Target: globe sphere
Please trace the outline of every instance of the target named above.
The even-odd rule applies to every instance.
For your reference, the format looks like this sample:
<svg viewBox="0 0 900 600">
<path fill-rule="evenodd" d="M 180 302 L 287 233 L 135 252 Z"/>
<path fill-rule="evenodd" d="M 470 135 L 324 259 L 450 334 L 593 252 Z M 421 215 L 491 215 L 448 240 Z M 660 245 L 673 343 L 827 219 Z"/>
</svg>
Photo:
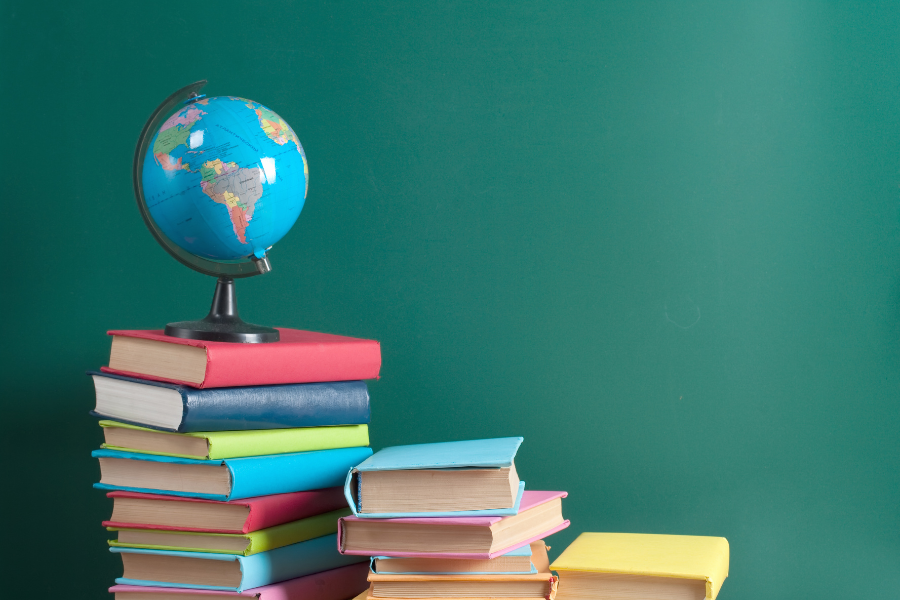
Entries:
<svg viewBox="0 0 900 600">
<path fill-rule="evenodd" d="M 254 101 L 235 97 L 211 97 L 189 101 L 164 122 L 153 135 L 142 168 L 142 184 L 147 208 L 153 220 L 165 236 L 189 253 L 212 260 L 232 261 L 254 256 L 260 258 L 291 229 L 303 208 L 308 188 L 308 167 L 305 153 L 293 129 L 275 112 Z"/>
</svg>

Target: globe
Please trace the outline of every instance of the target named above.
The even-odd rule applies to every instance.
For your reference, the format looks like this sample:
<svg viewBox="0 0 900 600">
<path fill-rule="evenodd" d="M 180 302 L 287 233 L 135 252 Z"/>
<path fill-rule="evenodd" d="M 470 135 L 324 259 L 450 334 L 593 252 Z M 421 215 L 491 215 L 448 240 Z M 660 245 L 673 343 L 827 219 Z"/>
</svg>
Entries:
<svg viewBox="0 0 900 600">
<path fill-rule="evenodd" d="M 259 103 L 239 97 L 207 97 L 198 93 L 207 81 L 201 80 L 177 90 L 161 103 L 146 122 L 137 143 L 132 172 L 136 200 L 142 219 L 154 238 L 174 259 L 195 271 L 218 278 L 208 315 L 204 319 L 167 323 L 164 334 L 180 338 L 232 343 L 272 343 L 280 340 L 278 329 L 244 322 L 238 314 L 234 280 L 271 272 L 267 251 L 291 229 L 304 206 L 308 187 L 308 168 L 304 151 L 294 131 L 277 113 Z"/>
<path fill-rule="evenodd" d="M 216 261 L 233 261 L 250 258 L 259 259 L 290 230 L 303 208 L 308 188 L 308 168 L 305 153 L 295 132 L 278 114 L 261 104 L 243 98 L 226 96 L 192 98 L 179 106 L 153 133 L 143 159 L 141 184 L 146 207 L 155 224 L 168 239 L 190 254 Z"/>
</svg>

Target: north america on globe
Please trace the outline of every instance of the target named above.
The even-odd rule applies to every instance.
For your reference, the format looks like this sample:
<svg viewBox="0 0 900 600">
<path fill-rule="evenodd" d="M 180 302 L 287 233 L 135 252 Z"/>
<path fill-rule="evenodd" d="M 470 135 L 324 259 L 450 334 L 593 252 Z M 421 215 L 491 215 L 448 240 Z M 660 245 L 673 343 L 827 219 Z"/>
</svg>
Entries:
<svg viewBox="0 0 900 600">
<path fill-rule="evenodd" d="M 211 259 L 236 260 L 253 255 L 260 257 L 291 228 L 302 210 L 308 186 L 308 167 L 304 151 L 295 132 L 277 113 L 254 101 L 235 97 L 213 97 L 191 102 L 164 121 L 152 139 L 142 170 L 144 194 L 150 214 L 164 234 L 188 252 Z"/>
</svg>

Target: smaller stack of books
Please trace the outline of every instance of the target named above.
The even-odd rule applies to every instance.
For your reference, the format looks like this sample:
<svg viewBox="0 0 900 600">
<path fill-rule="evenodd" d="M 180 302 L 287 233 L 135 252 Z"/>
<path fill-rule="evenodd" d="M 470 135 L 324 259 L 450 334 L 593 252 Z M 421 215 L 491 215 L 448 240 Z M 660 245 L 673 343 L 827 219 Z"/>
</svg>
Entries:
<svg viewBox="0 0 900 600">
<path fill-rule="evenodd" d="M 558 600 L 634 600 L 644 598 L 658 600 L 715 600 L 728 574 L 729 562 L 729 544 L 723 537 L 614 533 L 582 533 L 554 562 L 550 568 L 558 572 L 560 578 Z"/>
<path fill-rule="evenodd" d="M 380 346 L 373 341 L 282 329 L 280 342 L 269 344 L 233 344 L 187 340 L 164 336 L 160 332 L 114 331 L 110 366 L 92 374 L 97 398 L 94 414 L 100 417 L 106 443 L 92 454 L 100 462 L 101 480 L 95 486 L 113 500 L 112 516 L 102 524 L 114 535 L 109 550 L 122 558 L 124 574 L 110 590 L 118 600 L 190 600 L 199 596 L 222 598 L 245 597 L 273 600 L 314 597 L 321 600 L 347 600 L 366 588 L 367 565 L 361 557 L 340 555 L 337 550 L 337 520 L 349 514 L 342 486 L 348 470 L 373 454 L 368 446 L 369 398 L 365 380 L 379 376 Z"/>
<path fill-rule="evenodd" d="M 371 556 L 369 599 L 554 598 L 557 580 L 550 572 L 544 538 L 570 525 L 563 517 L 561 502 L 566 492 L 526 491 L 524 482 L 520 481 L 513 462 L 522 438 L 491 439 L 391 447 L 383 449 L 349 471 L 344 491 L 354 515 L 340 518 L 338 536 L 341 554 Z"/>
</svg>

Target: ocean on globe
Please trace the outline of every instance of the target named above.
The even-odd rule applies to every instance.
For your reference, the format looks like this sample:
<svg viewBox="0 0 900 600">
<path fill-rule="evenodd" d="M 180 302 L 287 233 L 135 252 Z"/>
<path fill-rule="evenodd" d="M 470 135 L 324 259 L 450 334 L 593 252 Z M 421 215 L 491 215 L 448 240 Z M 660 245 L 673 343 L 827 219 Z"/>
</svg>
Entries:
<svg viewBox="0 0 900 600">
<path fill-rule="evenodd" d="M 308 186 L 308 167 L 304 151 L 294 131 L 279 115 L 259 103 L 236 97 L 211 97 L 189 102 L 165 121 L 153 137 L 144 161 L 142 173 L 143 191 L 150 215 L 165 235 L 183 249 L 195 255 L 215 260 L 237 260 L 254 255 L 259 258 L 291 229 L 303 208 Z"/>
</svg>

